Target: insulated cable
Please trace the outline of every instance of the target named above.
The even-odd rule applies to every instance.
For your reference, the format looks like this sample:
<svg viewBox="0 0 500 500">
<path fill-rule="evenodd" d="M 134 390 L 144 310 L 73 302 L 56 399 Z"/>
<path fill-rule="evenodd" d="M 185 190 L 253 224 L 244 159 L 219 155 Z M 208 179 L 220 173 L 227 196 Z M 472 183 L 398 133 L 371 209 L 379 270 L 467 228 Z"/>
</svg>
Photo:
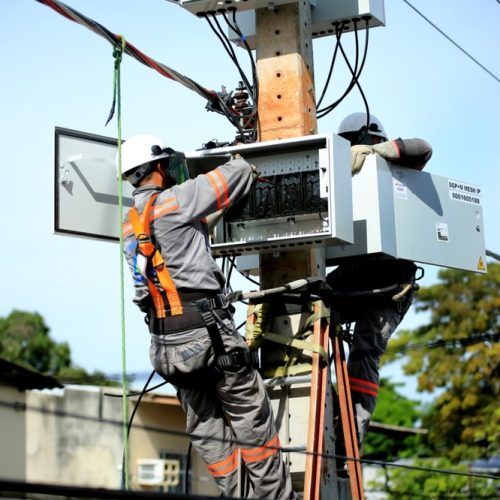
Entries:
<svg viewBox="0 0 500 500">
<path fill-rule="evenodd" d="M 328 74 L 320 97 L 316 105 L 316 109 L 319 109 L 327 90 L 332 76 L 338 50 L 339 46 L 340 38 L 342 34 L 345 22 L 342 22 L 340 29 L 340 34 L 337 27 L 337 32 L 335 37 L 336 41 L 335 47 L 330 65 Z"/>
<path fill-rule="evenodd" d="M 130 43 L 127 42 L 124 52 L 137 60 L 143 64 L 155 70 L 162 75 L 181 84 L 200 95 L 214 106 L 220 108 L 233 125 L 232 117 L 233 113 L 224 106 L 220 97 L 215 91 L 206 89 L 191 79 L 146 55 Z M 113 33 L 103 26 L 63 3 L 58 0 L 36 0 L 36 1 L 49 7 L 68 19 L 84 26 L 105 39 L 113 45 L 119 47 L 121 43 L 121 37 Z"/>
<path fill-rule="evenodd" d="M 247 52 L 250 62 L 252 70 L 253 86 L 252 91 L 253 102 L 251 114 L 245 117 L 245 118 L 254 120 L 252 135 L 252 140 L 257 141 L 258 115 L 259 87 L 259 82 L 256 64 L 250 47 L 245 36 L 242 32 L 236 20 L 236 14 L 237 10 L 233 7 L 232 12 L 232 24 L 228 19 L 225 12 L 222 14 L 228 26 L 236 33 L 237 33 Z"/>
<path fill-rule="evenodd" d="M 321 118 L 325 116 L 335 109 L 345 98 L 356 85 L 357 85 L 368 112 L 368 105 L 366 99 L 359 83 L 359 78 L 366 62 L 369 42 L 369 20 L 365 18 L 365 40 L 364 51 L 361 63 L 358 69 L 358 61 L 359 53 L 357 31 L 357 25 L 355 22 L 356 44 L 356 59 L 354 69 L 351 65 L 340 40 L 341 33 L 337 27 L 336 37 L 337 39 L 336 49 L 339 48 L 352 76 L 351 81 L 341 97 L 339 98 L 333 103 L 323 108 L 317 110 L 318 118 Z"/>
<path fill-rule="evenodd" d="M 204 13 L 200 16 L 205 18 L 209 26 L 219 40 L 221 44 L 231 60 L 238 70 L 240 76 L 249 96 L 252 96 L 252 102 L 251 111 L 248 115 L 239 114 L 237 110 L 231 109 L 236 117 L 241 118 L 241 123 L 238 121 L 237 127 L 243 142 L 246 142 L 245 123 L 254 120 L 254 124 L 251 129 L 250 140 L 253 143 L 256 139 L 256 123 L 257 105 L 257 89 L 258 85 L 256 68 L 250 48 L 239 28 L 236 21 L 235 12 L 233 10 L 233 23 L 230 22 L 225 13 L 223 16 L 228 26 L 236 32 L 244 42 L 245 47 L 249 54 L 252 68 L 253 86 L 249 81 L 239 62 L 234 49 L 227 35 L 222 28 L 215 13 Z"/>
</svg>

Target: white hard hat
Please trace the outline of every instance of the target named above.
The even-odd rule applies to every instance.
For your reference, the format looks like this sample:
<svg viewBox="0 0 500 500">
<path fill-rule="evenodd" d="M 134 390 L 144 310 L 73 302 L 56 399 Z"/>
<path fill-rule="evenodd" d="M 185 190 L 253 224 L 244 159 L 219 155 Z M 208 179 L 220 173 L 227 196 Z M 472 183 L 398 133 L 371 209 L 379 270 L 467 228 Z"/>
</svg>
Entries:
<svg viewBox="0 0 500 500">
<path fill-rule="evenodd" d="M 168 153 L 163 153 L 164 146 L 161 140 L 154 136 L 145 134 L 141 134 L 132 137 L 123 143 L 121 152 L 122 158 L 122 172 L 123 176 L 127 176 L 131 171 L 142 165 L 147 164 L 154 160 L 159 160 L 168 157 Z M 159 146 L 156 148 L 153 146 Z"/>
<path fill-rule="evenodd" d="M 344 118 L 340 124 L 338 132 L 339 135 L 359 133 L 365 133 L 367 125 L 367 114 L 362 112 L 356 112 L 358 113 L 353 113 Z M 370 114 L 367 133 L 370 135 L 377 136 L 387 140 L 387 136 L 381 123 L 374 115 Z"/>
</svg>

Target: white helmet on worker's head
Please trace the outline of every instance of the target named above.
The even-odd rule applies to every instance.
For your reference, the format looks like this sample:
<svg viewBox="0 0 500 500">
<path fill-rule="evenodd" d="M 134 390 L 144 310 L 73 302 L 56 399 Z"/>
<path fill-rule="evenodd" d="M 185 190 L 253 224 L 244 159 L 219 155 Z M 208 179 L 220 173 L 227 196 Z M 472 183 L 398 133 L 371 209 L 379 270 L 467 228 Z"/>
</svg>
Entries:
<svg viewBox="0 0 500 500">
<path fill-rule="evenodd" d="M 361 112 L 353 113 L 344 118 L 340 124 L 338 134 L 350 141 L 352 145 L 367 143 L 371 144 L 374 140 L 374 138 L 379 138 L 374 142 L 386 141 L 388 140 L 387 136 L 381 123 L 374 115 L 370 114 L 368 120 L 368 114 Z"/>
<path fill-rule="evenodd" d="M 122 148 L 122 177 L 132 183 L 132 185 L 137 186 L 143 178 L 150 174 L 157 163 L 159 161 L 166 172 L 174 182 L 180 184 L 189 178 L 186 161 L 184 154 L 176 151 L 171 148 L 165 147 L 161 140 L 154 136 L 145 134 L 141 134 L 132 137 L 123 143 Z"/>
</svg>

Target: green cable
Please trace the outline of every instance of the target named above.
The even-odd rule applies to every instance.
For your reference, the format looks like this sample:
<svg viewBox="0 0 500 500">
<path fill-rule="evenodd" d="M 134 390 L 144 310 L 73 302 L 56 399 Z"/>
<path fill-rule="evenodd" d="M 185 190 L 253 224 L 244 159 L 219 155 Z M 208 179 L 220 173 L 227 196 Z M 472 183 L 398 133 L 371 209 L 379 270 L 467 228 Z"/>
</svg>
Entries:
<svg viewBox="0 0 500 500">
<path fill-rule="evenodd" d="M 114 66 L 113 97 L 112 107 L 106 125 L 114 115 L 115 105 L 116 102 L 117 115 L 118 145 L 118 188 L 119 210 L 119 240 L 120 262 L 120 306 L 121 328 L 121 346 L 122 368 L 122 399 L 123 433 L 124 449 L 122 467 L 122 475 L 123 489 L 129 490 L 129 447 L 128 434 L 127 430 L 129 417 L 128 412 L 128 402 L 127 397 L 128 391 L 126 361 L 126 341 L 125 318 L 124 283 L 124 245 L 122 229 L 123 213 L 123 192 L 122 169 L 122 158 L 121 154 L 122 144 L 121 115 L 121 94 L 120 67 L 126 43 L 124 37 L 120 36 L 121 42 L 121 46 L 115 46 L 113 52 L 115 60 Z"/>
</svg>

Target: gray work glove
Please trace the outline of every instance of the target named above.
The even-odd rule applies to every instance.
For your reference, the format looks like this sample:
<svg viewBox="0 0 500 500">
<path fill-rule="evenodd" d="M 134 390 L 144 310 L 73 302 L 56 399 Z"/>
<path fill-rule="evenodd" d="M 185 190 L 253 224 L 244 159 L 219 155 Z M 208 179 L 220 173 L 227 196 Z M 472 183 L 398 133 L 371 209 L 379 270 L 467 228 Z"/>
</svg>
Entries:
<svg viewBox="0 0 500 500">
<path fill-rule="evenodd" d="M 359 173 L 364 163 L 366 156 L 375 152 L 373 146 L 365 145 L 355 145 L 351 147 L 351 172 L 353 176 L 358 173 Z"/>
<path fill-rule="evenodd" d="M 396 145 L 396 142 L 391 140 L 392 141 L 386 141 L 372 146 L 375 153 L 376 153 L 386 160 L 395 163 L 400 158 L 400 154 L 399 150 Z"/>
<path fill-rule="evenodd" d="M 260 173 L 255 165 L 251 163 L 247 162 L 251 166 L 254 178 L 254 180 L 261 175 L 260 174 Z M 237 154 L 231 155 L 231 160 L 235 160 L 237 159 L 244 160 L 244 159 L 239 153 L 235 153 Z"/>
<path fill-rule="evenodd" d="M 370 154 L 377 154 L 389 162 L 396 162 L 399 158 L 399 151 L 394 142 L 395 141 L 386 141 L 372 146 L 368 145 L 356 145 L 351 147 L 351 169 L 352 175 L 359 173 L 364 163 L 366 156 Z"/>
</svg>

